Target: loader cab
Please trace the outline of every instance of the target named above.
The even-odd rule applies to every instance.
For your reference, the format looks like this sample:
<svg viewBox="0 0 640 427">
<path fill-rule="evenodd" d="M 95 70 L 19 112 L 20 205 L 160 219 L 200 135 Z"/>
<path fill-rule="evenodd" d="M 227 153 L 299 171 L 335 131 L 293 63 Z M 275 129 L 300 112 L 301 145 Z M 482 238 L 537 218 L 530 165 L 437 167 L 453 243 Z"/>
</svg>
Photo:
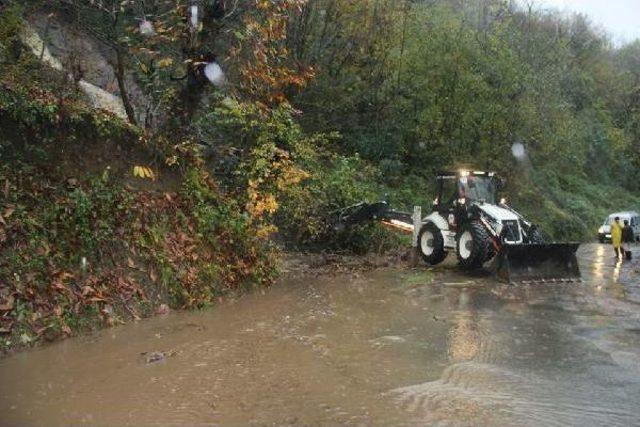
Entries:
<svg viewBox="0 0 640 427">
<path fill-rule="evenodd" d="M 461 170 L 454 172 L 442 172 L 437 175 L 437 193 L 434 204 L 439 213 L 444 213 L 451 212 L 460 207 L 466 205 L 470 202 L 475 202 L 493 204 L 497 204 L 498 190 L 500 186 L 500 181 L 493 172 L 485 172 Z"/>
</svg>

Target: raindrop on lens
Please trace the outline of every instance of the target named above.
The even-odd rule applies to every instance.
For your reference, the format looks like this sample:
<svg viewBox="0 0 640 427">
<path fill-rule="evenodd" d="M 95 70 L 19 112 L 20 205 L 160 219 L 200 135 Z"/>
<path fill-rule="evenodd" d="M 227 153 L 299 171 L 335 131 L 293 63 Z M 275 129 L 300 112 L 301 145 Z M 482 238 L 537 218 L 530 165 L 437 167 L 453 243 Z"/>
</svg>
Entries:
<svg viewBox="0 0 640 427">
<path fill-rule="evenodd" d="M 215 62 L 211 62 L 206 65 L 204 69 L 204 73 L 208 80 L 213 84 L 218 87 L 222 86 L 225 82 L 225 77 L 224 73 L 221 68 L 220 65 Z"/>
<path fill-rule="evenodd" d="M 198 6 L 193 4 L 190 8 L 190 23 L 195 30 L 198 26 Z"/>
<path fill-rule="evenodd" d="M 155 31 L 152 23 L 149 21 L 145 19 L 140 23 L 139 28 L 141 34 L 145 36 L 151 36 L 155 35 Z"/>
<path fill-rule="evenodd" d="M 524 158 L 526 155 L 526 150 L 523 144 L 519 142 L 517 142 L 512 145 L 511 149 L 512 153 L 515 158 L 520 159 Z"/>
</svg>

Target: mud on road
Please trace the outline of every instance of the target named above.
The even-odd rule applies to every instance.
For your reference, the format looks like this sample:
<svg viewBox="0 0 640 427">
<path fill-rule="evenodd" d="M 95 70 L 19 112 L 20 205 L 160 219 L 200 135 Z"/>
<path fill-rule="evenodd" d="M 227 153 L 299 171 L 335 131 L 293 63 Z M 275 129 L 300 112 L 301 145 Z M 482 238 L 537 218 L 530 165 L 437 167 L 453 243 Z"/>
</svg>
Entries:
<svg viewBox="0 0 640 427">
<path fill-rule="evenodd" d="M 12 426 L 90 425 L 95 426 L 326 425 L 635 425 L 640 421 L 640 263 L 616 263 L 609 246 L 584 245 L 579 254 L 583 284 L 513 286 L 498 284 L 489 277 L 468 277 L 452 267 L 410 270 L 394 264 L 371 271 L 338 267 L 335 263 L 322 264 L 334 274 L 294 275 L 273 288 L 203 312 L 178 313 L 73 339 L 0 360 L 0 425 Z"/>
</svg>

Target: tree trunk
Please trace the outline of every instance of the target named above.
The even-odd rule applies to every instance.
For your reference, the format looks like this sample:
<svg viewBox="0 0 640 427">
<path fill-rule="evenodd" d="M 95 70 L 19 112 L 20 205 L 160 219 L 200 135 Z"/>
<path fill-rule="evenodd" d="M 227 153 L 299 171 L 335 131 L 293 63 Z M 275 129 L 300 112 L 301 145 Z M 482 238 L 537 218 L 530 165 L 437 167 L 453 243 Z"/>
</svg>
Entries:
<svg viewBox="0 0 640 427">
<path fill-rule="evenodd" d="M 126 86 L 125 78 L 125 74 L 124 59 L 122 49 L 119 45 L 115 47 L 116 55 L 116 68 L 115 73 L 119 89 L 120 94 L 129 122 L 133 125 L 137 125 L 136 117 L 135 116 L 135 112 L 130 102 Z"/>
</svg>

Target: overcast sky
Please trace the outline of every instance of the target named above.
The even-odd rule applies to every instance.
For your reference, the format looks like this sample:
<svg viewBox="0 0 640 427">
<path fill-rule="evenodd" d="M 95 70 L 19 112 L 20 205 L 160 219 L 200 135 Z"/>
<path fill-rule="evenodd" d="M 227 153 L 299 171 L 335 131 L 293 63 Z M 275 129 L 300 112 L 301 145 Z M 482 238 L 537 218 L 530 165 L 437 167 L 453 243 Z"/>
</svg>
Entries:
<svg viewBox="0 0 640 427">
<path fill-rule="evenodd" d="M 594 23 L 604 28 L 607 32 L 611 34 L 615 43 L 620 44 L 632 41 L 637 38 L 640 38 L 640 0 L 534 0 L 539 7 L 553 7 L 565 12 L 580 12 L 589 16 Z"/>
</svg>

